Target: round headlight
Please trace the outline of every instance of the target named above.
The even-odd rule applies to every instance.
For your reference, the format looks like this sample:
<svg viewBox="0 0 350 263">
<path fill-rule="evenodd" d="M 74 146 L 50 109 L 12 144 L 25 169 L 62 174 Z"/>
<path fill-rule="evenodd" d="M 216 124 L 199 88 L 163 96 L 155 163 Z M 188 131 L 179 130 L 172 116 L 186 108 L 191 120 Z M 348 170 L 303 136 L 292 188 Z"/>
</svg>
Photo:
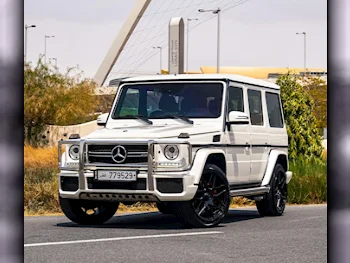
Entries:
<svg viewBox="0 0 350 263">
<path fill-rule="evenodd" d="M 79 145 L 72 145 L 69 149 L 69 156 L 74 160 L 78 160 L 79 158 Z"/>
<path fill-rule="evenodd" d="M 179 148 L 175 145 L 167 145 L 164 149 L 164 154 L 167 159 L 172 160 L 176 159 L 179 155 Z"/>
</svg>

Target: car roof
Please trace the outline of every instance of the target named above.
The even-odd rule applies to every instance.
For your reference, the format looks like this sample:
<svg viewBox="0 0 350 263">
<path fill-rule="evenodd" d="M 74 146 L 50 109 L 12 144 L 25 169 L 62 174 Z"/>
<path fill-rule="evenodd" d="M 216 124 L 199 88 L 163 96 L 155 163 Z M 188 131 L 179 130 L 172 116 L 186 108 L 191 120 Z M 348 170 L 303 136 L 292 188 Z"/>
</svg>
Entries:
<svg viewBox="0 0 350 263">
<path fill-rule="evenodd" d="M 136 82 L 159 81 L 182 80 L 230 80 L 236 82 L 243 83 L 269 88 L 276 89 L 280 89 L 280 87 L 274 83 L 259 79 L 257 79 L 240 75 L 232 74 L 168 74 L 164 74 L 160 75 L 154 75 L 140 76 L 127 78 L 122 80 L 121 83 Z"/>
</svg>

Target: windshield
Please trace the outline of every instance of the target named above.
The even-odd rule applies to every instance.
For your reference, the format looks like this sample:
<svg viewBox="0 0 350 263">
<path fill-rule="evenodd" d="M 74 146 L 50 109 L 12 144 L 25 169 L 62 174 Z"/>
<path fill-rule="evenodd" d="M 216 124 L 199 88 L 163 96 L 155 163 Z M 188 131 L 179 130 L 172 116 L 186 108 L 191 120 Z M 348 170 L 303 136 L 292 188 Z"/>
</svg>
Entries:
<svg viewBox="0 0 350 263">
<path fill-rule="evenodd" d="M 223 89 L 223 84 L 219 83 L 163 83 L 131 85 L 127 85 L 123 86 L 121 95 L 117 104 L 113 111 L 112 119 L 133 119 L 142 117 L 152 119 L 162 119 L 174 117 L 201 118 L 218 118 L 221 114 L 222 97 Z"/>
</svg>

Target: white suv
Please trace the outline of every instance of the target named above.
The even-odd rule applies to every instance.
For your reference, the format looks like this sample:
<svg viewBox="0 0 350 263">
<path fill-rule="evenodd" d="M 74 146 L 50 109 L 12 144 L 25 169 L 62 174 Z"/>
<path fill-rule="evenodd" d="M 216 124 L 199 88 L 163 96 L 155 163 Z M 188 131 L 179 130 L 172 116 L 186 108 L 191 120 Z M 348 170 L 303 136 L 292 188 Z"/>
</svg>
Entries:
<svg viewBox="0 0 350 263">
<path fill-rule="evenodd" d="M 287 186 L 293 174 L 288 169 L 288 139 L 282 111 L 279 86 L 272 83 L 236 75 L 211 74 L 186 75 L 163 75 L 131 78 L 122 80 L 110 113 L 106 116 L 100 116 L 97 122 L 105 127 L 83 138 L 78 135 L 71 136 L 69 140 L 59 142 L 59 191 L 61 208 L 69 219 L 80 224 L 102 224 L 114 215 L 120 202 L 127 204 L 138 202 L 156 202 L 161 213 L 170 213 L 178 216 L 188 225 L 196 227 L 211 227 L 220 223 L 228 211 L 231 196 L 244 196 L 255 200 L 260 215 L 283 215 L 287 198 Z"/>
</svg>

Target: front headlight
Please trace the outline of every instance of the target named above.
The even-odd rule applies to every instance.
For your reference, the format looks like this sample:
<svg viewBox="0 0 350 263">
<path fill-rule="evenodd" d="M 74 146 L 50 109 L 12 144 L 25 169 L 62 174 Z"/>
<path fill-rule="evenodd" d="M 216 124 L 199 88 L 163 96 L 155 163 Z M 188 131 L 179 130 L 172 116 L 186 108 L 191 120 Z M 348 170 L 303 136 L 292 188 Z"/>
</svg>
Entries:
<svg viewBox="0 0 350 263">
<path fill-rule="evenodd" d="M 190 167 L 191 149 L 190 144 L 154 144 L 154 169 L 157 171 L 181 171 L 186 170 Z"/>
<path fill-rule="evenodd" d="M 79 145 L 72 145 L 69 149 L 69 154 L 70 158 L 74 160 L 78 160 L 79 158 Z"/>
<path fill-rule="evenodd" d="M 176 159 L 179 155 L 179 148 L 175 145 L 167 145 L 164 149 L 164 154 L 167 159 L 172 160 Z"/>
</svg>

